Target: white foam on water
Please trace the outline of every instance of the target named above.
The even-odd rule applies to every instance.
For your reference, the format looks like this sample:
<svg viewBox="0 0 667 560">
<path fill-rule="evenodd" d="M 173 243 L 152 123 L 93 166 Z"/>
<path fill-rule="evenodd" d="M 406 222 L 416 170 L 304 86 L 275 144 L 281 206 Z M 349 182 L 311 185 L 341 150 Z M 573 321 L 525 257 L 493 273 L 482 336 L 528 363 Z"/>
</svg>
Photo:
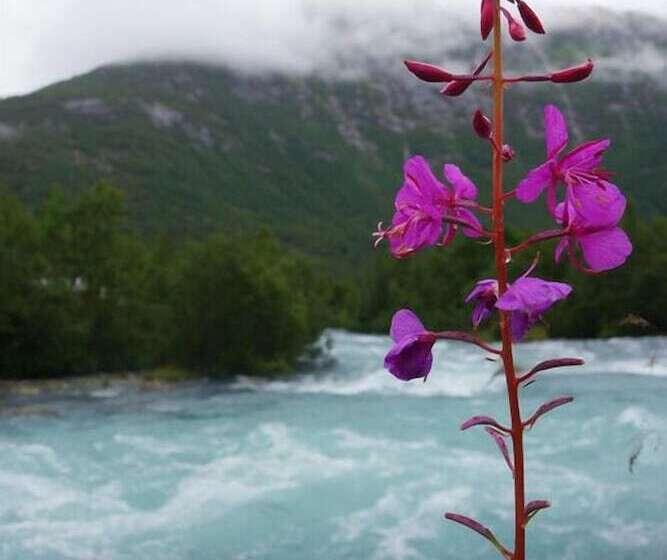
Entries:
<svg viewBox="0 0 667 560">
<path fill-rule="evenodd" d="M 0 556 L 32 559 L 121 560 L 196 557 L 198 552 L 225 545 L 224 539 L 237 539 L 244 550 L 237 559 L 278 557 L 272 535 L 229 536 L 224 527 L 239 514 L 250 515 L 248 526 L 270 522 L 276 505 L 287 518 L 302 506 L 318 517 L 318 530 L 329 531 L 333 523 L 332 549 L 338 544 L 349 558 L 425 560 L 438 556 L 432 551 L 444 545 L 477 547 L 474 536 L 455 526 L 447 533 L 441 516 L 447 509 L 476 517 L 502 532 L 511 526 L 512 496 L 511 477 L 494 443 L 482 432 L 460 440 L 453 412 L 505 405 L 502 379 L 489 383 L 496 364 L 484 362 L 484 354 L 455 343 L 437 346 L 436 366 L 427 383 L 400 383 L 381 369 L 389 338 L 335 333 L 334 352 L 340 362 L 333 370 L 288 381 L 239 380 L 236 386 L 258 393 L 242 397 L 261 406 L 238 410 L 238 416 L 197 416 L 198 407 L 224 407 L 234 395 L 227 392 L 219 398 L 157 397 L 148 409 L 187 412 L 161 424 L 132 414 L 67 430 L 68 417 L 24 430 L 23 419 L 15 419 L 20 430 L 4 433 L 0 443 Z M 544 554 L 544 558 L 582 559 L 583 533 L 604 550 L 617 549 L 653 560 L 667 530 L 660 520 L 664 497 L 659 479 L 665 452 L 646 457 L 667 427 L 657 393 L 644 402 L 626 393 L 603 403 L 590 398 L 587 405 L 545 420 L 529 449 L 529 499 L 549 499 L 555 508 L 539 519 L 540 532 L 564 542 L 557 556 Z M 526 364 L 560 355 L 586 357 L 596 364 L 582 370 L 591 374 L 619 373 L 630 364 L 640 376 L 654 375 L 666 360 L 665 339 L 616 339 L 609 341 L 553 341 L 519 346 L 519 361 Z M 443 403 L 442 423 L 431 416 L 441 403 L 412 399 L 391 399 L 391 413 L 423 427 L 423 433 L 373 432 L 377 417 L 365 424 L 365 403 L 373 400 L 373 415 L 384 394 L 463 399 Z M 307 535 L 282 536 L 277 551 L 294 545 L 295 558 L 308 558 Z M 280 400 L 263 392 L 309 394 L 312 398 L 286 399 L 295 410 L 280 407 L 274 422 L 272 408 L 261 404 Z M 626 453 L 640 436 L 644 447 L 633 475 L 628 472 Z M 342 495 L 330 509 L 313 490 L 322 488 L 327 497 L 351 488 L 355 495 Z M 377 395 L 381 399 L 318 399 L 317 395 Z M 649 374 L 643 359 L 647 349 L 657 355 Z M 333 407 L 324 417 L 332 425 L 322 425 L 317 406 Z M 576 376 L 578 367 L 553 373 Z M 581 381 L 596 384 L 597 377 Z M 645 380 L 651 389 L 657 381 Z"/>
<path fill-rule="evenodd" d="M 334 537 L 335 542 L 350 542 L 370 537 L 376 545 L 371 559 L 403 560 L 424 558 L 415 547 L 416 542 L 435 539 L 441 532 L 443 523 L 442 516 L 445 511 L 458 509 L 469 500 L 473 490 L 468 487 L 460 487 L 447 490 L 434 491 L 429 483 L 420 482 L 390 487 L 370 508 L 357 511 L 337 520 L 338 529 Z"/>
<path fill-rule="evenodd" d="M 617 419 L 617 423 L 632 426 L 640 430 L 647 431 L 664 431 L 667 427 L 667 421 L 664 417 L 660 417 L 652 413 L 640 406 L 630 406 L 623 410 Z"/>
<path fill-rule="evenodd" d="M 22 546 L 38 555 L 54 553 L 77 559 L 102 558 L 105 546 L 153 531 L 168 532 L 194 526 L 206 518 L 210 521 L 211 512 L 221 519 L 234 508 L 277 492 L 296 489 L 314 482 L 339 477 L 362 467 L 361 463 L 353 458 L 332 456 L 301 443 L 289 427 L 282 423 L 264 423 L 246 435 L 240 452 L 216 457 L 202 465 L 190 467 L 164 504 L 156 509 L 143 510 L 130 506 L 120 498 L 124 489 L 112 481 L 92 491 L 75 479 L 66 484 L 49 478 L 6 472 L 0 472 L 0 491 L 6 499 L 4 506 L 0 506 L 0 517 L 7 521 L 0 526 L 0 538 L 20 541 Z M 165 450 L 161 443 L 146 437 L 117 435 L 114 440 L 132 446 L 138 451 L 147 444 L 163 455 Z M 145 466 L 154 470 L 164 468 L 179 472 L 178 466 L 158 464 Z M 177 452 L 175 447 L 168 452 Z"/>
<path fill-rule="evenodd" d="M 111 387 L 103 389 L 99 389 L 91 391 L 89 395 L 94 398 L 105 399 L 111 399 L 115 398 L 119 396 L 123 393 L 123 389 L 122 385 L 117 387 Z"/>
<path fill-rule="evenodd" d="M 469 398 L 503 390 L 502 378 L 494 375 L 500 366 L 498 362 L 488 362 L 485 358 L 487 354 L 465 344 L 446 342 L 438 343 L 434 348 L 434 366 L 426 382 L 415 380 L 405 383 L 388 374 L 383 365 L 383 359 L 391 344 L 390 337 L 352 334 L 333 330 L 328 334 L 333 342 L 332 354 L 338 361 L 338 366 L 333 373 L 312 373 L 288 380 L 270 380 L 239 376 L 232 385 L 233 389 L 302 394 L 324 394 L 351 396 L 362 394 L 405 395 L 413 397 L 439 397 Z M 525 343 L 516 345 L 517 365 L 522 370 L 527 370 L 539 361 L 561 357 L 577 357 L 586 360 L 584 367 L 554 369 L 549 375 L 613 374 L 667 377 L 667 338 L 631 339 L 618 339 L 585 341 L 553 340 Z"/>
<path fill-rule="evenodd" d="M 167 457 L 171 455 L 182 453 L 187 450 L 182 445 L 161 439 L 149 436 L 134 435 L 118 433 L 113 436 L 113 441 L 120 444 L 130 447 L 142 452 L 147 452 L 162 457 Z"/>
<path fill-rule="evenodd" d="M 53 448 L 43 444 L 32 443 L 26 444 L 4 440 L 0 442 L 0 457 L 10 456 L 14 458 L 19 458 L 21 463 L 25 463 L 26 468 L 31 469 L 50 469 L 61 474 L 66 474 L 71 471 L 68 466 L 58 458 L 56 453 Z M 12 466 L 14 468 L 18 467 L 15 460 Z M 0 464 L 2 463 L 2 459 L 0 459 Z"/>
<path fill-rule="evenodd" d="M 358 450 L 373 450 L 378 449 L 384 451 L 390 451 L 394 452 L 432 450 L 437 449 L 438 445 L 434 438 L 430 437 L 420 441 L 402 441 L 394 439 L 371 437 L 346 429 L 335 429 L 332 433 L 340 447 Z"/>
<path fill-rule="evenodd" d="M 645 547 L 652 541 L 654 535 L 658 534 L 656 524 L 648 524 L 641 521 L 629 522 L 618 519 L 612 519 L 605 523 L 605 528 L 595 531 L 597 535 L 615 547 L 626 549 L 633 549 Z"/>
</svg>

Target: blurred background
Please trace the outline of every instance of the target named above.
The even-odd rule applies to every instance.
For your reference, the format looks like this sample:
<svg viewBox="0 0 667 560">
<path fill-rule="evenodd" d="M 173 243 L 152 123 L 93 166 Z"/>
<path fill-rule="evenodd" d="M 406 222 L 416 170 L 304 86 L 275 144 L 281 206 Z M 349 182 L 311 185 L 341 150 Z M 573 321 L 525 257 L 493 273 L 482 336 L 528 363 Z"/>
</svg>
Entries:
<svg viewBox="0 0 667 560">
<path fill-rule="evenodd" d="M 510 540 L 511 482 L 491 442 L 456 427 L 473 413 L 507 414 L 497 365 L 475 350 L 444 343 L 429 383 L 401 384 L 382 370 L 390 317 L 398 307 L 412 307 L 432 329 L 469 328 L 471 310 L 462 301 L 476 280 L 493 274 L 490 248 L 466 240 L 398 262 L 371 241 L 378 221 L 390 222 L 405 158 L 418 153 L 428 158 L 437 174 L 444 162 L 456 163 L 478 184 L 483 202 L 490 202 L 490 152 L 469 126 L 475 109 L 490 111 L 490 90 L 477 84 L 461 98 L 449 99 L 407 73 L 401 60 L 414 57 L 467 73 L 489 50 L 479 39 L 477 1 L 228 0 L 164 1 L 0 0 L 0 385 L 0 493 L 0 556 L 8 558 L 42 559 L 143 558 L 331 559 L 488 558 L 494 552 L 474 536 L 441 521 L 445 509 L 476 515 Z M 551 246 L 543 248 L 539 275 L 574 285 L 569 302 L 557 306 L 519 350 L 519 366 L 565 354 L 585 357 L 589 364 L 579 371 L 555 371 L 526 392 L 526 409 L 563 392 L 577 396 L 575 406 L 543 421 L 528 445 L 529 491 L 555 505 L 531 524 L 531 554 L 545 559 L 660 559 L 667 555 L 664 489 L 667 331 L 667 199 L 662 192 L 667 166 L 667 7 L 664 2 L 533 0 L 548 33 L 507 47 L 508 71 L 541 73 L 595 59 L 597 69 L 587 82 L 571 85 L 525 84 L 507 91 L 508 139 L 518 154 L 507 168 L 507 185 L 512 185 L 544 157 L 542 106 L 556 103 L 568 117 L 572 145 L 605 135 L 613 139 L 604 164 L 630 201 L 623 224 L 636 250 L 623 268 L 592 279 L 553 261 Z M 516 242 L 550 222 L 545 209 L 508 205 L 509 238 Z M 512 274 L 521 273 L 533 255 L 512 262 Z"/>
</svg>

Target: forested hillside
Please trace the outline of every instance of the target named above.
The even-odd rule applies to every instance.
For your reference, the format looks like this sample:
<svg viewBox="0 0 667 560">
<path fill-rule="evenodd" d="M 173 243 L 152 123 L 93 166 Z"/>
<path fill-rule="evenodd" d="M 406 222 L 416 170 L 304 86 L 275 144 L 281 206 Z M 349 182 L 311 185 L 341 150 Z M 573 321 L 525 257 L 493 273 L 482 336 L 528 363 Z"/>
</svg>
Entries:
<svg viewBox="0 0 667 560">
<path fill-rule="evenodd" d="M 233 69 L 200 64 L 171 62 L 108 66 L 29 95 L 0 101 L 0 183 L 34 207 L 57 184 L 67 193 L 77 192 L 102 179 L 126 191 L 132 226 L 140 231 L 184 237 L 217 230 L 249 232 L 267 226 L 288 244 L 311 254 L 335 259 L 338 266 L 356 262 L 369 251 L 369 235 L 378 220 L 390 218 L 392 196 L 400 183 L 402 162 L 407 154 L 423 153 L 436 164 L 454 160 L 479 183 L 481 192 L 487 191 L 489 149 L 469 132 L 472 102 L 446 98 L 415 80 L 402 68 L 400 57 L 364 60 L 367 70 L 343 77 L 334 73 L 297 76 L 275 74 L 247 75 Z M 650 47 L 665 59 L 664 35 L 656 23 L 621 16 L 598 22 L 585 36 L 569 30 L 556 31 L 517 54 L 512 66 L 537 71 L 579 63 L 589 54 L 600 60 L 599 70 L 587 83 L 553 88 L 536 85 L 511 89 L 508 98 L 509 138 L 518 155 L 508 170 L 509 185 L 543 155 L 541 108 L 547 102 L 559 104 L 570 118 L 573 142 L 608 134 L 615 141 L 605 162 L 643 215 L 667 214 L 667 199 L 662 192 L 667 163 L 663 155 L 667 137 L 667 94 L 660 74 L 622 61 L 640 48 Z M 423 54 L 454 69 L 470 67 L 482 54 L 462 45 L 444 52 L 418 45 L 404 56 Z M 543 218 L 518 208 L 512 211 L 515 226 L 536 224 Z M 469 92 L 483 108 L 488 102 L 486 88 L 478 85 Z"/>
</svg>

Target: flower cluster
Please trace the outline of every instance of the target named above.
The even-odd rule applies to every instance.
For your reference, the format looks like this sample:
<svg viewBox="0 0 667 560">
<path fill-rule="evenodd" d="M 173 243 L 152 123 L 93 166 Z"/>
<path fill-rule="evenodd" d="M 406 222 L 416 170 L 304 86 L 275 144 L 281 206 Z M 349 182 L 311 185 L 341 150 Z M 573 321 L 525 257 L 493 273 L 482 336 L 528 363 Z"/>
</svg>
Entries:
<svg viewBox="0 0 667 560">
<path fill-rule="evenodd" d="M 632 246 L 626 234 L 618 226 L 625 212 L 626 200 L 617 187 L 609 181 L 610 174 L 601 167 L 603 155 L 610 145 L 609 139 L 598 139 L 580 145 L 559 159 L 568 142 L 568 132 L 564 116 L 555 106 L 549 105 L 544 110 L 547 161 L 531 171 L 517 186 L 516 196 L 521 202 L 532 203 L 546 190 L 547 206 L 554 219 L 563 229 L 563 238 L 556 250 L 556 261 L 560 260 L 561 255 L 566 249 L 574 265 L 581 266 L 576 259 L 576 248 L 580 248 L 590 271 L 599 272 L 613 269 L 623 264 L 632 252 Z M 558 202 L 558 187 L 564 187 L 564 198 L 562 202 Z"/>
<path fill-rule="evenodd" d="M 560 229 L 536 234 L 519 247 L 509 250 L 510 254 L 546 239 L 561 238 L 554 251 L 557 263 L 566 252 L 572 265 L 581 270 L 596 273 L 613 269 L 623 264 L 632 252 L 632 244 L 619 225 L 626 207 L 626 200 L 616 185 L 610 182 L 611 175 L 601 167 L 603 154 L 611 146 L 607 138 L 584 143 L 562 156 L 568 143 L 568 132 L 565 118 L 558 108 L 549 104 L 544 110 L 547 161 L 530 171 L 512 193 L 522 203 L 534 203 L 544 192 L 548 211 Z M 383 228 L 381 223 L 374 235 L 376 245 L 386 239 L 394 257 L 403 258 L 429 246 L 448 246 L 454 239 L 458 230 L 468 237 L 493 239 L 493 235 L 484 229 L 476 212 L 489 212 L 477 202 L 478 188 L 455 164 L 444 164 L 442 183 L 436 178 L 424 156 L 414 156 L 404 163 L 404 183 L 395 197 L 395 212 L 391 227 Z M 510 312 L 513 341 L 521 341 L 529 329 L 536 324 L 553 304 L 568 297 L 572 290 L 571 286 L 530 276 L 526 273 L 510 284 L 504 294 L 498 294 L 498 282 L 492 279 L 480 280 L 465 300 L 476 303 L 472 315 L 472 324 L 476 328 L 497 309 Z M 401 346 L 398 342 L 388 357 L 388 369 L 398 378 L 404 380 L 428 376 L 432 361 L 424 361 L 421 368 L 414 369 L 412 360 L 407 360 L 408 368 L 401 371 L 399 352 L 414 352 L 413 345 Z M 492 139 L 490 120 L 477 111 L 472 126 L 480 136 Z M 402 309 L 396 316 L 399 322 L 407 311 Z M 585 265 L 577 258 L 580 252 Z"/>
<path fill-rule="evenodd" d="M 522 420 L 518 391 L 545 370 L 583 364 L 579 358 L 557 358 L 541 362 L 522 375 L 515 370 L 511 343 L 521 341 L 532 327 L 542 320 L 553 305 L 571 296 L 572 286 L 533 276 L 538 258 L 528 270 L 512 280 L 507 267 L 515 254 L 548 240 L 557 240 L 554 258 L 558 264 L 565 254 L 573 268 L 593 275 L 620 267 L 632 253 L 632 244 L 620 226 L 627 201 L 601 163 L 611 143 L 607 138 L 593 140 L 566 151 L 569 141 L 567 125 L 561 110 L 550 104 L 544 108 L 546 160 L 531 170 L 510 192 L 503 192 L 503 165 L 513 159 L 516 150 L 503 139 L 504 94 L 507 84 L 526 82 L 576 83 L 589 77 L 594 69 L 593 61 L 548 73 L 506 77 L 502 70 L 502 26 L 513 41 L 526 41 L 527 30 L 544 35 L 545 29 L 536 12 L 523 0 L 481 0 L 480 31 L 484 41 L 493 34 L 493 48 L 471 73 L 457 74 L 430 63 L 410 60 L 404 64 L 418 80 L 443 85 L 440 91 L 446 97 L 459 97 L 479 80 L 493 83 L 494 111 L 492 120 L 478 108 L 471 121 L 474 132 L 491 146 L 493 158 L 493 208 L 485 208 L 478 203 L 478 189 L 459 167 L 451 163 L 444 164 L 442 181 L 436 178 L 424 156 L 413 156 L 404 163 L 404 181 L 395 198 L 395 212 L 390 227 L 377 226 L 375 245 L 387 240 L 392 256 L 402 259 L 430 246 L 448 247 L 460 230 L 465 236 L 493 246 L 497 277 L 478 280 L 464 302 L 473 304 L 472 323 L 474 330 L 494 315 L 499 315 L 502 347 L 497 348 L 468 332 L 428 330 L 413 312 L 404 308 L 394 315 L 391 326 L 393 345 L 385 359 L 385 369 L 402 381 L 427 378 L 433 365 L 433 346 L 440 339 L 472 343 L 502 360 L 509 398 L 511 427 L 506 427 L 488 416 L 475 416 L 461 425 L 463 430 L 482 425 L 494 441 L 513 476 L 515 488 L 515 550 L 509 551 L 488 529 L 474 519 L 449 512 L 445 517 L 478 533 L 494 545 L 506 560 L 525 560 L 525 526 L 540 511 L 550 507 L 545 499 L 525 503 L 523 436 L 544 415 L 574 400 L 568 396 L 555 398 L 541 405 L 528 420 Z M 505 246 L 504 205 L 514 199 L 524 204 L 535 203 L 543 194 L 554 229 L 538 232 L 513 248 Z M 485 228 L 480 217 L 491 215 L 490 227 Z M 484 74 L 489 61 L 493 60 L 493 74 Z"/>
<path fill-rule="evenodd" d="M 404 182 L 395 199 L 395 212 L 391 228 L 383 229 L 381 222 L 375 235 L 377 245 L 383 240 L 388 240 L 392 254 L 398 258 L 405 257 L 425 247 L 439 244 L 445 246 L 452 242 L 460 225 L 464 235 L 474 238 L 480 237 L 483 232 L 480 222 L 471 210 L 479 207 L 476 202 L 477 196 L 477 189 L 473 182 L 454 164 L 444 164 L 444 177 L 449 184 L 441 182 L 434 176 L 427 161 L 422 156 L 416 156 L 406 161 L 404 168 Z"/>
</svg>

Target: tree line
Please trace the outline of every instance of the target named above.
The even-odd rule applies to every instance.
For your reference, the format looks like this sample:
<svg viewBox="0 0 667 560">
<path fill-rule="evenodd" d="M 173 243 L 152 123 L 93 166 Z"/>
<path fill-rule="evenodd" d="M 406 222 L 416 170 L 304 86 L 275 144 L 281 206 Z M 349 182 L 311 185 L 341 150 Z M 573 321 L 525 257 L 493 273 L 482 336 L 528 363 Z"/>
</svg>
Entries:
<svg viewBox="0 0 667 560">
<path fill-rule="evenodd" d="M 343 273 L 338 263 L 323 263 L 286 248 L 267 230 L 244 236 L 215 233 L 201 239 L 146 238 L 129 229 L 122 192 L 103 183 L 75 197 L 54 189 L 38 210 L 30 210 L 10 193 L 0 194 L 0 375 L 7 377 L 44 377 L 101 372 L 145 370 L 169 364 L 209 374 L 268 374 L 292 371 L 303 352 L 327 326 L 385 334 L 393 312 L 400 307 L 412 307 L 431 328 L 469 328 L 470 308 L 462 301 L 476 279 L 492 275 L 488 247 L 473 243 L 458 243 L 446 250 L 432 250 L 404 261 L 395 261 L 384 251 L 379 251 L 360 269 Z M 563 265 L 554 266 L 550 247 L 543 247 L 539 272 L 543 277 L 570 282 L 575 288 L 569 304 L 551 313 L 543 330 L 554 336 L 581 338 L 630 334 L 655 334 L 667 332 L 667 322 L 661 310 L 667 309 L 667 287 L 663 277 L 667 266 L 667 220 L 662 218 L 646 223 L 630 212 L 625 225 L 636 247 L 628 266 L 610 273 L 603 285 Z M 513 272 L 519 275 L 533 257 L 527 253 L 513 263 Z M 511 232 L 515 242 L 523 238 L 522 232 Z"/>
<path fill-rule="evenodd" d="M 14 195 L 0 194 L 0 376 L 37 377 L 146 369 L 169 364 L 212 374 L 281 372 L 291 369 L 307 345 L 314 341 L 332 318 L 339 325 L 346 311 L 331 303 L 340 299 L 338 285 L 320 272 L 313 262 L 283 247 L 268 231 L 242 237 L 214 234 L 203 240 L 184 242 L 167 239 L 147 240 L 128 230 L 122 192 L 107 185 L 99 185 L 75 198 L 54 190 L 39 210 L 31 212 Z"/>
</svg>

